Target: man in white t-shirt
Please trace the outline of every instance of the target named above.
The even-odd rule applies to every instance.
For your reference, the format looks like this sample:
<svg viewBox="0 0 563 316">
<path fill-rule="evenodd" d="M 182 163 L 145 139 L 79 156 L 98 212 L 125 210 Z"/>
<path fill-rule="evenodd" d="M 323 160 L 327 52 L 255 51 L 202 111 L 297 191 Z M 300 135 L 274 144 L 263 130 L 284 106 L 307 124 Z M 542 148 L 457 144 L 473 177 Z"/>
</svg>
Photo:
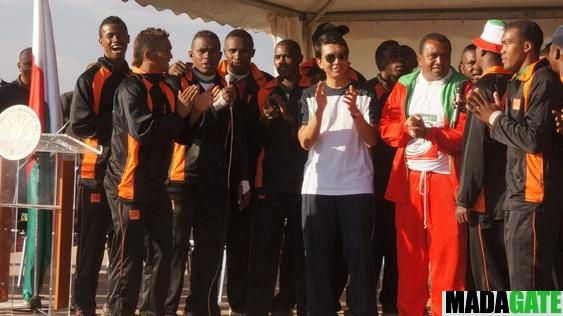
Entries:
<svg viewBox="0 0 563 316">
<path fill-rule="evenodd" d="M 349 308 L 354 315 L 375 315 L 375 278 L 373 268 L 370 239 L 373 213 L 373 167 L 368 149 L 376 144 L 376 135 L 373 123 L 375 97 L 365 89 L 360 88 L 345 75 L 349 65 L 347 44 L 341 36 L 327 33 L 319 39 L 321 50 L 316 59 L 318 65 L 326 74 L 327 79 L 304 91 L 301 101 L 301 126 L 298 133 L 300 145 L 309 152 L 305 168 L 302 190 L 303 198 L 302 217 L 306 263 L 307 309 L 309 316 L 323 316 L 336 314 L 333 298 L 334 293 L 333 262 L 336 238 L 342 238 L 342 251 L 351 276 L 348 297 Z"/>
<path fill-rule="evenodd" d="M 397 258 L 399 275 L 397 304 L 400 315 L 405 316 L 426 314 L 426 305 L 429 297 L 428 280 L 430 276 L 433 315 L 441 315 L 441 290 L 463 290 L 465 286 L 465 227 L 456 222 L 455 211 L 455 194 L 458 180 L 456 164 L 461 148 L 465 115 L 454 110 L 453 102 L 456 91 L 463 93 L 468 89 L 466 78 L 450 67 L 451 44 L 443 34 L 431 33 L 421 40 L 418 57 L 420 68 L 412 73 L 401 77 L 393 89 L 384 106 L 380 125 L 381 139 L 397 150 L 387 188 L 385 198 L 396 203 Z"/>
</svg>

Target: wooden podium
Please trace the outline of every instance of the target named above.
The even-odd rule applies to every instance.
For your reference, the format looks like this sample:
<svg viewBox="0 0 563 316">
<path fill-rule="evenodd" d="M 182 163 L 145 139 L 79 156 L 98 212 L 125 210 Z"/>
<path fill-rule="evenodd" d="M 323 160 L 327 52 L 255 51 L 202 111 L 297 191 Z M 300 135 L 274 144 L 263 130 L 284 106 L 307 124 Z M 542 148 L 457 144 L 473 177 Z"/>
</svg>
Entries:
<svg viewBox="0 0 563 316">
<path fill-rule="evenodd" d="M 27 158 L 17 161 L 9 161 L 0 157 L 0 301 L 8 301 L 14 298 L 16 293 L 21 293 L 21 289 L 13 286 L 16 279 L 10 272 L 11 267 L 10 256 L 16 254 L 16 242 L 13 237 L 16 230 L 14 216 L 19 209 L 36 209 L 42 212 L 52 212 L 53 223 L 52 228 L 51 258 L 49 275 L 48 302 L 41 302 L 49 315 L 54 310 L 68 307 L 71 281 L 71 264 L 73 221 L 75 205 L 78 154 L 89 153 L 101 154 L 101 148 L 93 148 L 70 136 L 63 134 L 42 134 L 34 154 Z M 32 183 L 33 179 L 27 177 L 32 164 L 36 164 L 38 175 L 35 179 L 36 183 Z M 35 196 L 22 192 L 27 187 L 36 187 Z M 38 281 L 35 277 L 34 295 L 39 296 Z M 37 240 L 27 240 L 27 244 L 33 243 L 37 246 Z M 41 294 L 45 299 L 46 294 L 44 290 Z M 20 255 L 25 255 L 23 250 Z"/>
</svg>

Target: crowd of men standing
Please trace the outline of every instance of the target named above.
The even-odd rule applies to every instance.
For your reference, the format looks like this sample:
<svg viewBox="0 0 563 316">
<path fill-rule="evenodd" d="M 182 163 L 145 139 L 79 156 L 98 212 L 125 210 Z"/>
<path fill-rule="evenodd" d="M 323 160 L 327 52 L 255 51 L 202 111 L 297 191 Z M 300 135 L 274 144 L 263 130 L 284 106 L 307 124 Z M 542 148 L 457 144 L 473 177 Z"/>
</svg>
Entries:
<svg viewBox="0 0 563 316">
<path fill-rule="evenodd" d="M 190 291 L 185 303 L 185 315 L 221 315 L 217 301 L 219 277 L 225 246 L 227 258 L 227 295 L 232 315 L 290 315 L 294 307 L 297 315 L 332 316 L 340 309 L 340 298 L 345 287 L 349 315 L 377 315 L 376 287 L 385 257 L 380 303 L 384 314 L 423 315 L 430 297 L 432 315 L 441 315 L 441 290 L 561 290 L 563 274 L 553 269 L 563 266 L 561 229 L 563 174 L 563 26 L 555 30 L 546 58 L 539 58 L 544 36 L 538 25 L 529 19 L 507 23 L 489 19 L 481 32 L 463 52 L 458 71 L 451 66 L 451 43 L 443 34 L 431 33 L 422 38 L 417 52 L 391 39 L 380 44 L 374 55 L 379 74 L 368 82 L 350 63 L 345 26 L 322 23 L 313 34 L 315 57 L 305 62 L 299 44 L 288 38 L 275 46 L 273 60 L 278 76 L 274 78 L 251 63 L 255 52 L 251 34 L 236 28 L 222 41 L 210 30 L 196 32 L 188 54 L 190 61 L 170 64 L 172 47 L 166 30 L 148 27 L 134 38 L 131 68 L 125 58 L 130 39 L 126 23 L 112 15 L 101 21 L 98 38 L 104 54 L 78 78 L 68 110 L 71 132 L 88 144 L 103 146 L 103 154 L 80 156 L 79 199 L 80 232 L 73 298 L 78 315 L 95 315 L 98 277 L 107 243 L 109 258 L 110 291 L 107 297 L 107 314 L 120 315 L 177 315 L 186 271 L 189 265 Z M 28 48 L 20 53 L 21 78 L 0 88 L 0 107 L 27 102 L 21 95 L 30 80 L 24 66 L 31 52 Z M 189 256 L 191 235 L 195 244 Z"/>
</svg>

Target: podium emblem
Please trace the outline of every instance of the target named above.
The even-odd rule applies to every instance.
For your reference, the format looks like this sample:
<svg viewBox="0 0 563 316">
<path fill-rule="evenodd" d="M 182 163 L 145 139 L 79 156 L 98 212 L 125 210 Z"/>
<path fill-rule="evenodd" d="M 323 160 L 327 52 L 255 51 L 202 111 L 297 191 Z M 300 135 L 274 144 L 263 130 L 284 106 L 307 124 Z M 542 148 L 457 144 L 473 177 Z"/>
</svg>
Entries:
<svg viewBox="0 0 563 316">
<path fill-rule="evenodd" d="M 0 156 L 9 160 L 20 160 L 30 155 L 35 149 L 39 141 L 41 133 L 41 124 L 37 115 L 30 107 L 23 105 L 14 105 L 0 113 Z"/>
</svg>

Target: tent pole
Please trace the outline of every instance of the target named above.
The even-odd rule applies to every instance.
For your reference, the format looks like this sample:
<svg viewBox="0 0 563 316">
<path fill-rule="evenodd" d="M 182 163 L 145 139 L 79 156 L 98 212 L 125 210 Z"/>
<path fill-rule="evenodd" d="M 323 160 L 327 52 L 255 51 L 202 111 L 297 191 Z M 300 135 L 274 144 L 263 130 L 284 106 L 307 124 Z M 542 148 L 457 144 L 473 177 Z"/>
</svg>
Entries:
<svg viewBox="0 0 563 316">
<path fill-rule="evenodd" d="M 312 19 L 308 20 L 306 24 L 308 29 L 312 29 L 313 25 L 323 17 L 333 4 L 334 4 L 335 0 L 327 0 L 325 4 L 323 6 L 319 11 Z"/>
</svg>

